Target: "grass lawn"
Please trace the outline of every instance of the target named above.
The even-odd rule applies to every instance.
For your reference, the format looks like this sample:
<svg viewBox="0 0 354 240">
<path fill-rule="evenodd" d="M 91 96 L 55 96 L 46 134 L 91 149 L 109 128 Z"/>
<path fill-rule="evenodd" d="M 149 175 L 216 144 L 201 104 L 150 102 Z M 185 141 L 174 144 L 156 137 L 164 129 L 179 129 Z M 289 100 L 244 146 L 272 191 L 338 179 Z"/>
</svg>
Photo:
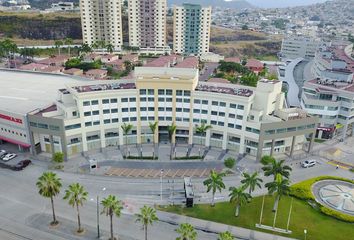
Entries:
<svg viewBox="0 0 354 240">
<path fill-rule="evenodd" d="M 294 232 L 290 235 L 284 234 L 282 235 L 299 239 L 304 239 L 304 229 L 308 230 L 307 239 L 316 240 L 346 240 L 350 238 L 354 235 L 354 224 L 339 221 L 323 214 L 312 208 L 309 204 L 304 201 L 293 198 L 293 209 L 291 217 L 289 229 Z M 256 197 L 248 204 L 241 207 L 239 217 L 234 217 L 234 213 L 235 209 L 234 205 L 227 202 L 219 203 L 213 208 L 208 204 L 197 205 L 193 208 L 183 208 L 176 206 L 171 206 L 160 210 L 162 210 L 179 214 L 226 224 L 238 226 L 261 231 L 269 232 L 255 227 L 255 223 L 259 223 L 262 201 L 262 197 Z M 282 228 L 286 228 L 291 199 L 290 197 L 283 197 L 279 204 L 279 209 L 276 222 L 276 227 Z M 266 196 L 262 222 L 261 224 L 272 225 L 274 213 L 272 211 L 274 198 L 270 196 Z"/>
</svg>

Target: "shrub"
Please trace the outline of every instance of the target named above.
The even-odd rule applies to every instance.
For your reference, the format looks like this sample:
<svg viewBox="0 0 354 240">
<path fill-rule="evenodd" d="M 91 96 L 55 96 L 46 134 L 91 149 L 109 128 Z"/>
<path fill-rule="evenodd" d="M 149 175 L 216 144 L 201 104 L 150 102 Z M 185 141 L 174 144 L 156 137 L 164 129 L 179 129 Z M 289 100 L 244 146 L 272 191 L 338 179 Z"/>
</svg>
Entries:
<svg viewBox="0 0 354 240">
<path fill-rule="evenodd" d="M 342 221 L 354 223 L 354 216 L 347 215 L 326 207 L 325 206 L 321 206 L 320 209 L 320 211 L 324 214 L 335 218 Z"/>
<path fill-rule="evenodd" d="M 179 157 L 173 158 L 176 160 L 196 160 L 204 158 L 201 156 L 182 156 L 184 157 Z"/>
<path fill-rule="evenodd" d="M 52 161 L 55 163 L 62 163 L 64 160 L 64 154 L 61 152 L 56 152 L 53 154 Z"/>
<path fill-rule="evenodd" d="M 157 160 L 158 158 L 156 155 L 154 159 L 153 156 L 137 156 L 131 155 L 125 158 L 129 159 L 144 160 Z"/>
<path fill-rule="evenodd" d="M 234 158 L 228 157 L 230 158 L 225 159 L 224 163 L 225 167 L 232 169 L 235 165 L 236 164 L 236 160 Z"/>
<path fill-rule="evenodd" d="M 349 169 L 349 171 L 354 172 L 354 167 L 353 167 Z"/>
</svg>

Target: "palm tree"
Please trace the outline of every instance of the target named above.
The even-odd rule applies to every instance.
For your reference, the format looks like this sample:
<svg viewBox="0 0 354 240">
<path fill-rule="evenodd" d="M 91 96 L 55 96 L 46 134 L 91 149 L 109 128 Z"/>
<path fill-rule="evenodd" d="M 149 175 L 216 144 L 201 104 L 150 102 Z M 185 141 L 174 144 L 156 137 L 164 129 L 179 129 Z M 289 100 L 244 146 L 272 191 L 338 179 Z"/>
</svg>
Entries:
<svg viewBox="0 0 354 240">
<path fill-rule="evenodd" d="M 180 234 L 180 237 L 176 238 L 176 240 L 196 240 L 197 236 L 197 233 L 192 225 L 188 223 L 182 223 L 176 231 L 176 232 Z"/>
<path fill-rule="evenodd" d="M 116 196 L 110 195 L 108 197 L 103 199 L 101 202 L 101 205 L 102 203 L 104 210 L 100 213 L 110 217 L 110 231 L 111 235 L 110 240 L 114 240 L 115 239 L 113 235 L 113 216 L 120 217 L 121 215 L 121 211 L 123 208 L 121 201 L 116 198 Z"/>
<path fill-rule="evenodd" d="M 267 176 L 273 175 L 275 181 L 277 174 L 279 174 L 286 178 L 289 178 L 290 172 L 293 169 L 289 166 L 285 165 L 284 166 L 285 160 L 276 161 L 275 159 L 272 161 L 271 161 L 263 167 L 262 168 L 263 172 L 264 170 L 264 175 Z"/>
<path fill-rule="evenodd" d="M 83 186 L 78 183 L 74 183 L 74 184 L 69 185 L 67 190 L 65 191 L 65 195 L 63 198 L 64 200 L 68 200 L 69 205 L 73 206 L 71 207 L 76 207 L 77 212 L 78 224 L 78 228 L 77 232 L 83 232 L 83 230 L 81 227 L 81 222 L 79 208 L 80 204 L 82 206 L 85 200 L 86 201 L 87 199 L 88 193 L 84 188 Z"/>
<path fill-rule="evenodd" d="M 140 213 L 138 214 L 136 214 L 136 220 L 137 222 L 141 222 L 143 225 L 144 230 L 145 234 L 145 240 L 147 240 L 147 233 L 148 225 L 152 225 L 153 223 L 154 222 L 158 220 L 158 218 L 156 214 L 156 210 L 154 208 L 146 206 L 142 206 L 144 207 L 140 208 Z"/>
<path fill-rule="evenodd" d="M 59 179 L 56 174 L 52 172 L 44 172 L 38 179 L 36 186 L 37 186 L 39 190 L 39 194 L 43 196 L 43 197 L 50 198 L 51 202 L 53 218 L 53 220 L 50 225 L 54 225 L 58 224 L 58 222 L 56 218 L 54 206 L 54 202 L 53 198 L 59 194 L 61 186 L 62 186 L 60 177 Z"/>
<path fill-rule="evenodd" d="M 212 126 L 210 125 L 206 125 L 205 122 L 202 122 L 201 125 L 196 125 L 196 133 L 200 135 L 201 137 L 205 137 L 205 135 L 206 131 L 212 128 Z M 200 138 L 200 145 L 202 145 L 202 138 Z M 199 146 L 199 155 L 200 157 L 201 150 Z"/>
<path fill-rule="evenodd" d="M 132 70 L 133 66 L 131 62 L 127 60 L 123 62 L 125 70 L 128 72 L 130 72 Z"/>
<path fill-rule="evenodd" d="M 100 47 L 102 49 L 106 48 L 106 42 L 102 40 L 101 40 L 97 42 L 98 47 Z"/>
<path fill-rule="evenodd" d="M 237 188 L 235 187 L 231 187 L 229 188 L 230 194 L 229 193 L 230 201 L 236 204 L 235 217 L 238 217 L 239 215 L 239 210 L 241 206 L 245 204 L 251 199 L 251 195 L 248 193 L 246 193 L 244 192 L 245 188 L 246 187 L 242 186 Z"/>
<path fill-rule="evenodd" d="M 87 53 L 93 52 L 92 51 L 92 50 L 91 46 L 85 43 L 83 44 L 82 44 L 80 48 L 80 52 Z"/>
<path fill-rule="evenodd" d="M 211 206 L 214 207 L 215 205 L 215 194 L 217 190 L 218 190 L 220 193 L 222 189 L 225 189 L 225 185 L 222 178 L 226 175 L 223 173 L 218 173 L 214 170 L 211 170 L 210 173 L 209 178 L 204 181 L 203 183 L 206 187 L 207 185 L 207 192 L 213 191 L 212 192 L 212 199 Z"/>
<path fill-rule="evenodd" d="M 125 137 L 125 145 L 127 145 L 127 136 L 132 129 L 133 127 L 133 125 L 131 124 L 123 123 L 125 124 L 121 125 L 121 127 L 123 131 L 123 133 Z M 127 147 L 125 150 L 125 154 L 124 158 L 126 157 L 127 153 Z"/>
<path fill-rule="evenodd" d="M 155 137 L 156 131 L 158 126 L 158 122 L 156 121 L 153 123 L 149 123 L 149 127 L 153 134 L 153 159 L 155 159 L 155 144 L 156 146 Z"/>
<path fill-rule="evenodd" d="M 110 43 L 106 45 L 106 49 L 108 51 L 106 52 L 113 53 L 114 50 L 114 46 Z"/>
<path fill-rule="evenodd" d="M 73 43 L 73 39 L 71 38 L 65 38 L 64 42 L 65 46 L 66 44 L 68 48 L 68 53 L 70 57 L 71 54 L 71 46 Z"/>
<path fill-rule="evenodd" d="M 167 127 L 168 129 L 169 138 L 171 145 L 170 155 L 170 159 L 172 159 L 173 151 L 172 153 L 174 140 L 173 138 L 175 134 L 177 127 L 175 124 L 176 123 L 171 123 L 173 124 Z"/>
<path fill-rule="evenodd" d="M 219 233 L 218 238 L 218 240 L 234 240 L 234 236 L 230 233 L 232 232 L 227 231 L 225 232 Z"/>
<path fill-rule="evenodd" d="M 93 49 L 97 49 L 99 47 L 99 43 L 97 42 L 93 42 L 91 45 L 92 50 Z"/>
<path fill-rule="evenodd" d="M 61 55 L 60 49 L 61 51 L 61 46 L 63 45 L 63 41 L 61 40 L 56 40 L 55 42 L 55 46 L 58 50 L 58 55 Z"/>
<path fill-rule="evenodd" d="M 273 213 L 274 212 L 277 210 L 279 201 L 280 201 L 281 196 L 286 195 L 290 192 L 289 184 L 290 184 L 288 179 L 283 179 L 283 177 L 282 175 L 278 173 L 276 176 L 276 179 L 272 182 L 267 183 L 266 182 L 265 187 L 268 188 L 268 193 L 271 194 L 276 193 L 276 197 L 273 209 Z"/>
<path fill-rule="evenodd" d="M 243 173 L 244 180 L 243 178 L 241 181 L 241 183 L 244 184 L 245 188 L 249 188 L 249 192 L 250 196 L 251 194 L 255 189 L 256 187 L 261 188 L 261 184 L 259 184 L 263 182 L 264 181 L 260 178 L 258 178 L 258 172 L 255 172 L 251 175 L 247 173 Z"/>
</svg>

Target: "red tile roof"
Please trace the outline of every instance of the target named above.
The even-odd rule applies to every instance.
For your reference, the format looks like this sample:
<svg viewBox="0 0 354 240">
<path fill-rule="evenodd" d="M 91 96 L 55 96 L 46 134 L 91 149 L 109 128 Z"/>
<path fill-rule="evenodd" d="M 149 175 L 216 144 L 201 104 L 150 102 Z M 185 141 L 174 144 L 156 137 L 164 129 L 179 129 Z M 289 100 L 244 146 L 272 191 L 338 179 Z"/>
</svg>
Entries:
<svg viewBox="0 0 354 240">
<path fill-rule="evenodd" d="M 198 68 L 199 62 L 197 57 L 188 57 L 186 58 L 181 62 L 176 65 L 175 68 Z"/>
</svg>

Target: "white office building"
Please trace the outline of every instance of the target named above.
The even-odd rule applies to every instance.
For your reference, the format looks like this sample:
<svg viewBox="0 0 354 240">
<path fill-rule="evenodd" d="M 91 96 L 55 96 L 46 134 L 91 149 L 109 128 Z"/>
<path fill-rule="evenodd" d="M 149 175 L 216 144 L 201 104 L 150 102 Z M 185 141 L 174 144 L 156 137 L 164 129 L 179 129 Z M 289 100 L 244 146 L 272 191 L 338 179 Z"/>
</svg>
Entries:
<svg viewBox="0 0 354 240">
<path fill-rule="evenodd" d="M 317 39 L 304 36 L 288 36 L 282 40 L 281 51 L 281 58 L 284 59 L 288 59 L 290 60 L 298 58 L 311 59 L 315 57 L 316 50 L 317 50 L 320 44 L 320 40 Z"/>
<path fill-rule="evenodd" d="M 121 10 L 122 4 L 122 0 L 80 0 L 80 6 L 81 18 L 82 30 L 83 42 L 91 45 L 94 43 L 104 42 L 107 44 L 112 44 L 116 50 L 120 50 L 123 44 L 122 31 L 122 15 Z"/>
</svg>

